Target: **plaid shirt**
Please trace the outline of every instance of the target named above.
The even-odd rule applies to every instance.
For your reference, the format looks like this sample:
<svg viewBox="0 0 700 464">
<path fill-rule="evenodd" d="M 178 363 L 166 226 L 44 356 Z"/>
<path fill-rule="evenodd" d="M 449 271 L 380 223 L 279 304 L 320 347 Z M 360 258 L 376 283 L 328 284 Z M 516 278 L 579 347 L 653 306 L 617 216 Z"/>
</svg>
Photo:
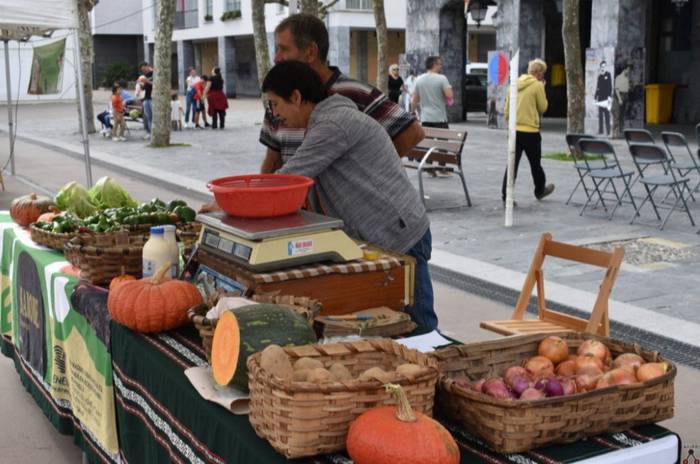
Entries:
<svg viewBox="0 0 700 464">
<path fill-rule="evenodd" d="M 414 122 L 414 118 L 399 106 L 388 99 L 381 91 L 370 85 L 350 78 L 342 74 L 338 68 L 332 66 L 333 75 L 326 84 L 326 89 L 329 95 L 339 94 L 352 100 L 360 110 L 373 118 L 382 125 L 392 139 Z M 271 111 L 267 109 L 259 140 L 262 144 L 275 151 L 281 153 L 283 162 L 293 155 L 301 145 L 304 139 L 305 129 L 288 128 L 272 115 Z"/>
</svg>

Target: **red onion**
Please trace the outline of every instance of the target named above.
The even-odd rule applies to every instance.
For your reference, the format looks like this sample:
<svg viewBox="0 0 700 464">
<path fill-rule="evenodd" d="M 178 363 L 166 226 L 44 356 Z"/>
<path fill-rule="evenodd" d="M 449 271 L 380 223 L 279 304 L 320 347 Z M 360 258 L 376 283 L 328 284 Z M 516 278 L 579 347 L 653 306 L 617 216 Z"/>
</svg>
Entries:
<svg viewBox="0 0 700 464">
<path fill-rule="evenodd" d="M 530 387 L 530 383 L 525 379 L 520 377 L 516 377 L 513 382 L 511 388 L 512 392 L 519 398 L 524 391 Z"/>
<path fill-rule="evenodd" d="M 502 379 L 498 378 L 489 379 L 483 384 L 482 391 L 488 395 L 496 398 L 505 399 L 512 399 L 511 393 L 505 384 Z"/>
<path fill-rule="evenodd" d="M 523 392 L 520 397 L 520 400 L 536 400 L 541 399 L 545 397 L 545 394 L 541 391 L 534 388 L 529 388 L 524 391 Z"/>
<path fill-rule="evenodd" d="M 548 397 L 563 396 L 564 392 L 561 382 L 555 378 L 551 378 L 546 381 L 545 392 Z"/>
<path fill-rule="evenodd" d="M 529 381 L 530 376 L 529 372 L 525 368 L 518 366 L 513 366 L 508 368 L 505 372 L 504 377 L 505 383 L 512 388 L 514 384 L 515 378 L 521 378 Z"/>
</svg>

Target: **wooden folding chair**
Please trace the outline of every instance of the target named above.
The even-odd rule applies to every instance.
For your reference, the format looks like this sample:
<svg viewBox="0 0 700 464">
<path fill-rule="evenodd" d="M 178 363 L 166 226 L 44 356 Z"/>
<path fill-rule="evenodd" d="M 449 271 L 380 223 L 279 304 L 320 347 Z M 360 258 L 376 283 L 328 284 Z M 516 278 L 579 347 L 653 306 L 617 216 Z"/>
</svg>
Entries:
<svg viewBox="0 0 700 464">
<path fill-rule="evenodd" d="M 568 331 L 585 332 L 605 336 L 609 336 L 608 300 L 621 265 L 625 250 L 621 247 L 616 248 L 612 253 L 590 249 L 554 241 L 549 233 L 544 233 L 539 243 L 512 316 L 512 320 L 482 321 L 480 327 L 505 335 L 540 333 Z M 546 308 L 544 288 L 544 278 L 542 268 L 546 256 L 550 256 L 591 265 L 607 269 L 589 319 L 587 320 Z M 535 285 L 537 290 L 538 319 L 523 319 Z"/>
</svg>

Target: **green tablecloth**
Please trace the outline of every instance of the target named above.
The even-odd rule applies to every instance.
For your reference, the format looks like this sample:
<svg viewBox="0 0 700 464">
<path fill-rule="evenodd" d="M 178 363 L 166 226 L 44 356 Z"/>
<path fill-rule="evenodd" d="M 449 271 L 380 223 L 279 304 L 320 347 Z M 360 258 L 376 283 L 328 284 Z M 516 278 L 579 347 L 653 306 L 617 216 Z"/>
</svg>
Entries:
<svg viewBox="0 0 700 464">
<path fill-rule="evenodd" d="M 70 267 L 62 254 L 37 245 L 31 240 L 27 231 L 11 223 L 8 213 L 0 213 L 0 324 L 2 353 L 13 358 L 22 382 L 54 425 L 63 433 L 73 433 L 76 441 L 87 453 L 92 462 L 112 462 L 118 459 L 118 445 L 113 394 L 111 361 L 106 342 L 85 315 L 76 311 L 70 301 L 77 283 L 77 278 L 69 273 Z"/>
</svg>

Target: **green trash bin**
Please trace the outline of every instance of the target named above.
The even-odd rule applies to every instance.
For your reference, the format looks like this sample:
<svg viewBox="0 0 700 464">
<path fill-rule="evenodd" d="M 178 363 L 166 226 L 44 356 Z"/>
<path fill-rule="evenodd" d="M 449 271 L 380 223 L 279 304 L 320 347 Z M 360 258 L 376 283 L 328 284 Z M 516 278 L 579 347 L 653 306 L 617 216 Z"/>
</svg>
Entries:
<svg viewBox="0 0 700 464">
<path fill-rule="evenodd" d="M 645 86 L 646 108 L 646 122 L 649 124 L 660 124 L 669 123 L 672 117 L 673 99 L 673 92 L 676 84 L 649 84 Z"/>
</svg>

